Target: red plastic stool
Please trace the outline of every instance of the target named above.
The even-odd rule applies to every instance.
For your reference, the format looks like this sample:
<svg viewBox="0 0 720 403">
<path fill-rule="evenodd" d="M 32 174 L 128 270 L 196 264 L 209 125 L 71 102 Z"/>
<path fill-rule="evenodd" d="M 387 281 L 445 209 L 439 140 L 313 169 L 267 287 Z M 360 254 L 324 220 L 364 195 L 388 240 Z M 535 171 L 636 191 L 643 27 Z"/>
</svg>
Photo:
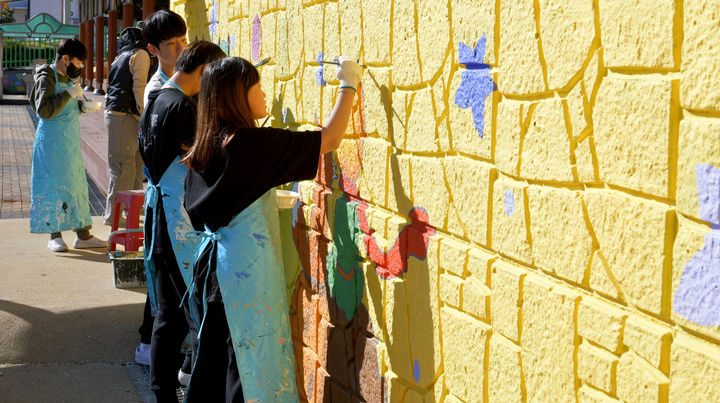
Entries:
<svg viewBox="0 0 720 403">
<path fill-rule="evenodd" d="M 139 218 L 141 210 L 144 208 L 144 190 L 132 190 L 128 191 L 121 191 L 116 193 L 112 214 L 113 219 L 111 232 L 118 231 L 119 220 L 122 213 L 122 206 L 124 205 L 127 212 L 126 223 L 126 229 L 139 229 Z M 126 251 L 138 251 L 143 242 L 143 232 L 131 232 L 129 233 L 121 233 L 113 235 L 109 241 L 109 251 L 116 251 L 116 244 L 122 244 Z"/>
</svg>

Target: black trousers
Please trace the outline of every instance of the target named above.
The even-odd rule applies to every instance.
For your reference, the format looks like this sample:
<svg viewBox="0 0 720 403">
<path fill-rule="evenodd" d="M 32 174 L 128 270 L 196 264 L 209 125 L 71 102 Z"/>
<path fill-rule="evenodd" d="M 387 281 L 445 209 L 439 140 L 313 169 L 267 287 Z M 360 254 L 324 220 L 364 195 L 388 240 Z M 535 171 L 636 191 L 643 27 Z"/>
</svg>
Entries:
<svg viewBox="0 0 720 403">
<path fill-rule="evenodd" d="M 225 314 L 223 302 L 209 302 L 206 314 L 191 381 L 186 393 L 187 402 L 213 402 L 240 403 L 244 402 L 244 397 L 238 371 L 237 363 Z M 197 301 L 199 306 L 202 306 L 202 301 Z"/>
<path fill-rule="evenodd" d="M 151 344 L 152 333 L 154 322 L 154 318 L 152 315 L 150 302 L 149 297 L 146 297 L 143 316 L 143 322 L 138 330 L 140 337 L 140 342 L 144 344 Z"/>
<path fill-rule="evenodd" d="M 185 358 L 181 353 L 181 348 L 189 330 L 193 341 L 193 351 L 196 350 L 197 329 L 189 313 L 187 302 L 181 306 L 181 301 L 186 289 L 185 283 L 179 269 L 174 255 L 171 253 L 153 254 L 156 271 L 156 283 L 158 307 L 153 328 L 150 359 L 150 371 L 151 389 L 155 395 L 157 402 L 177 402 L 176 389 L 179 385 L 177 376 Z"/>
<path fill-rule="evenodd" d="M 207 248 L 201 253 L 193 272 L 195 286 L 192 297 L 201 311 L 207 303 L 207 308 L 198 345 L 194 368 L 190 384 L 186 392 L 186 398 L 188 402 L 235 402 L 240 403 L 244 402 L 244 398 L 235 355 L 221 294 L 218 287 L 216 273 L 216 256 L 212 255 L 212 248 Z M 213 265 L 209 264 L 211 258 Z"/>
</svg>

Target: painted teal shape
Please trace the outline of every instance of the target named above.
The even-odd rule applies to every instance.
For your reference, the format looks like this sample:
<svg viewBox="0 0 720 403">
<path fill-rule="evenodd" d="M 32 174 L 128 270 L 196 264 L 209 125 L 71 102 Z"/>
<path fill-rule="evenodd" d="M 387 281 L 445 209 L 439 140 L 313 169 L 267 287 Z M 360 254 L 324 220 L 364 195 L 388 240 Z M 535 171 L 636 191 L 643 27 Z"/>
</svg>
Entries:
<svg viewBox="0 0 720 403">
<path fill-rule="evenodd" d="M 359 264 L 362 259 L 358 246 L 358 240 L 361 234 L 357 212 L 358 202 L 350 202 L 347 197 L 342 197 L 335 202 L 334 217 L 333 244 L 327 258 L 328 286 L 332 296 L 336 299 L 339 308 L 346 316 L 349 321 L 354 317 L 362 300 L 364 285 L 363 273 Z"/>
<path fill-rule="evenodd" d="M 703 246 L 685 266 L 674 300 L 673 308 L 676 312 L 692 322 L 704 326 L 720 326 L 720 168 L 705 164 L 699 164 L 695 167 L 701 218 L 711 224 L 711 232 L 705 235 L 705 241 Z"/>
<path fill-rule="evenodd" d="M 455 103 L 462 109 L 472 108 L 473 120 L 480 137 L 483 138 L 484 128 L 484 110 L 486 99 L 495 89 L 495 84 L 490 75 L 490 66 L 483 63 L 486 45 L 486 38 L 484 34 L 478 41 L 474 49 L 473 49 L 461 42 L 459 44 L 459 63 L 466 65 L 466 70 L 461 74 L 462 79 L 461 83 L 455 94 Z"/>
<path fill-rule="evenodd" d="M 229 54 L 229 44 L 227 40 L 223 39 L 224 40 L 220 40 L 218 45 L 225 54 Z"/>
</svg>

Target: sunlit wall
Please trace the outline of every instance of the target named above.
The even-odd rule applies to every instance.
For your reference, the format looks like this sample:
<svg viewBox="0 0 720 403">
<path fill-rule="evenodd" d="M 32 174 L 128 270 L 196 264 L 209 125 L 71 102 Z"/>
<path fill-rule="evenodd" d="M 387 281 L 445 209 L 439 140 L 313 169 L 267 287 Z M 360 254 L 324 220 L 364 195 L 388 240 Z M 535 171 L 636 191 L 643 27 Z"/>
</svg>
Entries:
<svg viewBox="0 0 720 403">
<path fill-rule="evenodd" d="M 490 401 L 720 401 L 720 53 L 720 3 L 716 0 L 485 0 L 225 1 L 173 0 L 172 7 L 187 19 L 190 39 L 205 38 L 219 44 L 232 56 L 271 61 L 259 70 L 274 126 L 300 130 L 322 125 L 331 110 L 338 87 L 333 66 L 317 63 L 343 54 L 354 57 L 367 66 L 347 137 L 336 152 L 322 157 L 316 180 L 292 185 L 303 195 L 293 210 L 281 213 L 298 385 L 302 398 L 311 401 L 473 402 Z"/>
</svg>

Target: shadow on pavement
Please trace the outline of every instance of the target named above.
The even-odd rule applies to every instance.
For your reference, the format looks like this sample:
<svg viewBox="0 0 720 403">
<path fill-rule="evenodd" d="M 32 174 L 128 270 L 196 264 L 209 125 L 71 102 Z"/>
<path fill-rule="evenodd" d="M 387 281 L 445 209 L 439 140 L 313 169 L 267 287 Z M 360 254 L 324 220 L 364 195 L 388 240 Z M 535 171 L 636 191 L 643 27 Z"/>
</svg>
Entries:
<svg viewBox="0 0 720 403">
<path fill-rule="evenodd" d="M 133 348 L 139 337 L 137 333 L 144 305 L 141 303 L 109 306 L 62 312 L 55 312 L 6 300 L 0 300 L 0 358 L 0 363 L 10 364 L 14 363 L 109 362 L 132 362 L 134 358 Z M 82 298 L 82 295 L 70 295 L 66 298 Z"/>
</svg>

